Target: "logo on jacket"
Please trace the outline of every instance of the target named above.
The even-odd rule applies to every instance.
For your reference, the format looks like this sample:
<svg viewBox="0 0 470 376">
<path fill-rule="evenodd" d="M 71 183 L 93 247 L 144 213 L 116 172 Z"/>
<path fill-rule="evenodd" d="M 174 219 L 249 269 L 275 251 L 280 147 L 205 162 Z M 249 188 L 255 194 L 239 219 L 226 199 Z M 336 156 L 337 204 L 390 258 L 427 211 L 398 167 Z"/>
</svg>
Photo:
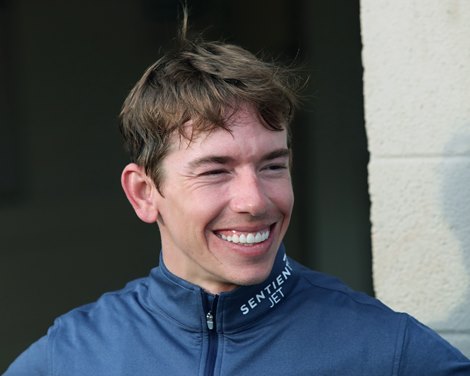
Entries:
<svg viewBox="0 0 470 376">
<path fill-rule="evenodd" d="M 273 307 L 281 301 L 285 296 L 282 285 L 288 280 L 292 273 L 292 268 L 289 264 L 289 262 L 286 255 L 284 255 L 283 259 L 285 263 L 284 269 L 275 277 L 263 288 L 257 293 L 252 297 L 244 304 L 239 307 L 243 315 L 247 314 L 252 310 L 256 308 L 260 303 L 268 299 L 270 304 L 269 308 Z"/>
</svg>

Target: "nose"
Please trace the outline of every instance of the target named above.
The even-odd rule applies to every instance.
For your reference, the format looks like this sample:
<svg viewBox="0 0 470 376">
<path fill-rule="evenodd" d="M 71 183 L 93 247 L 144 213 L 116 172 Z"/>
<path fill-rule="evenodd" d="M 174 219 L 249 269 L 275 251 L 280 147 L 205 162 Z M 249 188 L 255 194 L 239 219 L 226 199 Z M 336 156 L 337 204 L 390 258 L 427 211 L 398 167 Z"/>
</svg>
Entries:
<svg viewBox="0 0 470 376">
<path fill-rule="evenodd" d="M 269 200 L 262 183 L 259 178 L 255 173 L 251 172 L 252 173 L 247 173 L 234 179 L 231 191 L 231 197 L 230 206 L 233 211 L 239 213 L 246 213 L 252 216 L 261 216 L 265 214 L 269 205 Z"/>
</svg>

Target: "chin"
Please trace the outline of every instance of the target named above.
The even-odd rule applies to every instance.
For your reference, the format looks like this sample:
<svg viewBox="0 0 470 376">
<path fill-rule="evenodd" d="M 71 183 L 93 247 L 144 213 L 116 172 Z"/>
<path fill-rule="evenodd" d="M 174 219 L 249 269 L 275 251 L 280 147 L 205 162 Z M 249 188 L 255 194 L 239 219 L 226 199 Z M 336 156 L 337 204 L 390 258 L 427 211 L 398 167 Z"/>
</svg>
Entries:
<svg viewBox="0 0 470 376">
<path fill-rule="evenodd" d="M 265 268 L 262 270 L 256 270 L 258 271 L 252 273 L 248 273 L 238 274 L 236 279 L 235 277 L 235 284 L 236 284 L 240 286 L 249 286 L 259 284 L 263 282 L 268 278 L 270 274 L 272 269 L 272 264 L 269 268 Z"/>
</svg>

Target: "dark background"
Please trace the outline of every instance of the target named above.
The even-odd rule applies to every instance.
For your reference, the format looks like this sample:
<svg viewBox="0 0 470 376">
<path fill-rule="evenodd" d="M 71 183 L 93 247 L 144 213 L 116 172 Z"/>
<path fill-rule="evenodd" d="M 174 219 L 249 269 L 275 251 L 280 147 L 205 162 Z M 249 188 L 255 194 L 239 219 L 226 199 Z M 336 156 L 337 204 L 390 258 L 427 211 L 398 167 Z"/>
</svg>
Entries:
<svg viewBox="0 0 470 376">
<path fill-rule="evenodd" d="M 103 292 L 121 288 L 128 280 L 145 275 L 158 262 L 159 240 L 157 226 L 140 223 L 120 189 L 120 171 L 127 162 L 117 128 L 117 117 L 124 98 L 143 72 L 171 42 L 177 31 L 178 1 L 136 0 L 66 1 L 0 0 L 0 373 L 26 347 L 45 333 L 55 317 L 77 306 L 94 300 Z M 315 269 L 335 274 L 357 289 L 372 294 L 369 210 L 367 187 L 367 168 L 368 156 L 363 114 L 361 48 L 358 0 L 199 0 L 189 0 L 191 30 L 203 31 L 208 39 L 223 39 L 287 63 L 293 60 L 304 66 L 310 77 L 305 104 L 294 125 L 294 176 L 296 207 L 286 243 L 290 255 Z"/>
</svg>

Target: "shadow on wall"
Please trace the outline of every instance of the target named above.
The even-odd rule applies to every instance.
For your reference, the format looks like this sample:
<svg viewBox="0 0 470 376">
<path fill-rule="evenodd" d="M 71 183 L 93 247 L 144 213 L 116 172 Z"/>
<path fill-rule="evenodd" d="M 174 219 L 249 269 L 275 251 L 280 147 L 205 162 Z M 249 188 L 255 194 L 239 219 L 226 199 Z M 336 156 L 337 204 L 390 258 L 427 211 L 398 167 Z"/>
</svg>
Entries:
<svg viewBox="0 0 470 376">
<path fill-rule="evenodd" d="M 470 221 L 470 123 L 467 122 L 459 131 L 454 134 L 447 144 L 444 151 L 445 158 L 438 166 L 438 174 L 442 177 L 440 191 L 440 199 L 443 218 L 448 227 L 447 231 L 451 236 L 448 243 L 442 244 L 442 251 L 446 257 L 445 262 L 453 267 L 446 273 L 448 277 L 444 282 L 441 305 L 443 309 L 431 326 L 435 327 L 441 334 L 462 335 L 460 339 L 456 339 L 455 343 L 466 354 L 470 354 Z M 466 333 L 468 339 L 461 342 Z"/>
</svg>

